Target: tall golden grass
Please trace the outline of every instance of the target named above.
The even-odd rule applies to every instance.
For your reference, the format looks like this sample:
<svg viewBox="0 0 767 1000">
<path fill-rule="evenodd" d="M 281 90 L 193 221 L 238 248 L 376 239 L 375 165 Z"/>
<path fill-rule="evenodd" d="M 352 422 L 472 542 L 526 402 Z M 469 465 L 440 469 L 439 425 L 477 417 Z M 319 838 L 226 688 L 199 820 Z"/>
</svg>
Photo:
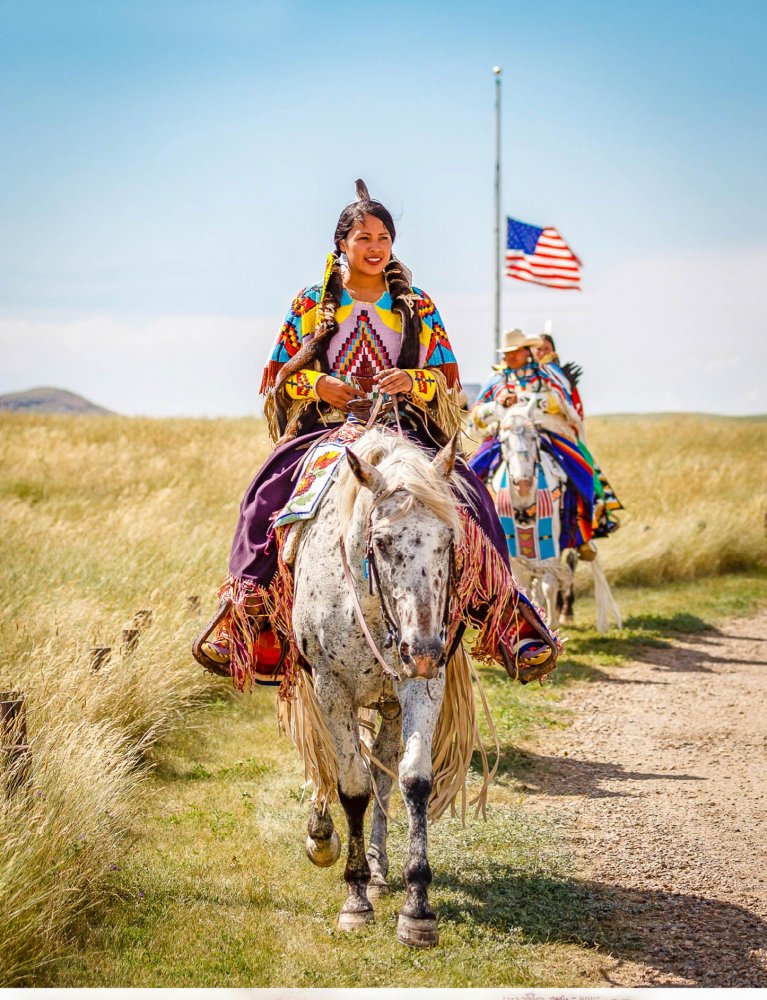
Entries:
<svg viewBox="0 0 767 1000">
<path fill-rule="evenodd" d="M 123 839 L 142 792 L 142 752 L 213 686 L 188 653 L 192 635 L 211 611 L 216 581 L 225 575 L 229 536 L 234 526 L 239 495 L 266 452 L 265 433 L 257 421 L 197 421 L 4 415 L 0 420 L 0 510 L 3 559 L 0 568 L 3 613 L 0 628 L 0 690 L 23 690 L 27 698 L 33 769 L 31 785 L 8 800 L 0 797 L 0 985 L 20 984 L 57 954 L 75 917 L 98 901 L 103 874 L 119 859 Z M 152 608 L 154 619 L 132 654 L 121 653 L 121 629 L 142 608 Z M 91 666 L 90 646 L 113 646 L 112 658 L 96 674 Z M 187 607 L 188 595 L 201 595 L 202 610 L 193 618 Z"/>
<path fill-rule="evenodd" d="M 225 575 L 229 543 L 241 494 L 268 450 L 263 423 L 251 419 L 218 421 L 0 415 L 0 589 L 4 611 L 0 628 L 0 690 L 22 689 L 27 695 L 33 758 L 32 785 L 0 805 L 0 985 L 24 984 L 64 946 L 74 918 L 100 900 L 104 874 L 118 861 L 126 831 L 142 796 L 143 752 L 208 691 L 220 691 L 190 659 L 190 639 L 212 610 L 215 588 Z M 763 524 L 767 498 L 763 459 L 767 445 L 767 422 L 700 417 L 600 418 L 589 423 L 589 443 L 627 508 L 620 532 L 601 546 L 612 581 L 649 584 L 767 566 Z M 119 651 L 120 630 L 140 608 L 152 608 L 155 617 L 133 654 Z M 95 674 L 88 651 L 94 645 L 113 647 L 112 659 Z M 187 596 L 200 595 L 203 604 L 195 618 L 187 609 Z"/>
<path fill-rule="evenodd" d="M 767 567 L 765 528 L 767 513 L 767 475 L 764 468 L 767 451 L 767 419 L 674 414 L 670 415 L 593 418 L 588 423 L 588 443 L 627 510 L 619 513 L 622 525 L 617 534 L 599 546 L 610 581 L 617 584 L 652 585 Z"/>
</svg>

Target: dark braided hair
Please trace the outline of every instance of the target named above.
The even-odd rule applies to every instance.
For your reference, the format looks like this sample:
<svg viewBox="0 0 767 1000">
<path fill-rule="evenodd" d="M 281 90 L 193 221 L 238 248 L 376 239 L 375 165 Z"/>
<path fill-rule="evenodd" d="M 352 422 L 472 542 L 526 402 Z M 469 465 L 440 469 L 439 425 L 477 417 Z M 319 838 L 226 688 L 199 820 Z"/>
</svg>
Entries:
<svg viewBox="0 0 767 1000">
<path fill-rule="evenodd" d="M 328 344 L 339 328 L 334 315 L 341 302 L 344 289 L 340 258 L 340 243 L 357 223 L 363 221 L 365 215 L 372 215 L 384 224 L 394 243 L 396 230 L 392 216 L 382 203 L 371 199 L 367 187 L 361 178 L 356 183 L 357 200 L 346 206 L 341 213 L 334 234 L 335 249 L 323 289 L 323 296 L 317 308 L 319 319 L 313 335 L 305 342 L 294 356 L 281 367 L 275 386 L 275 391 L 279 390 L 291 375 L 319 361 L 321 371 L 329 373 L 327 350 Z M 412 291 L 410 271 L 393 256 L 383 271 L 387 289 L 392 299 L 392 310 L 400 315 L 402 322 L 402 341 L 396 365 L 401 368 L 415 368 L 419 365 L 421 322 L 417 306 L 417 298 Z M 284 413 L 284 405 L 277 395 L 278 420 L 281 421 L 280 413 Z"/>
</svg>

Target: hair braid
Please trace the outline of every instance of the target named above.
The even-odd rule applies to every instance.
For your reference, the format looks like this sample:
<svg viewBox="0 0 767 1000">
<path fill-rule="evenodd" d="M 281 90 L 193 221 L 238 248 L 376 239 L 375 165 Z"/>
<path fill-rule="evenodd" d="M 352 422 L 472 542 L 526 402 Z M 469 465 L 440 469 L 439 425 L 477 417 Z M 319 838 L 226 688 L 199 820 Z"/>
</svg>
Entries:
<svg viewBox="0 0 767 1000">
<path fill-rule="evenodd" d="M 338 329 L 335 313 L 341 302 L 344 288 L 339 255 L 331 252 L 328 257 L 321 298 L 317 306 L 318 321 L 313 335 L 303 342 L 296 354 L 280 368 L 273 390 L 278 424 L 282 433 L 287 419 L 287 412 L 284 400 L 280 391 L 289 377 L 305 368 L 312 367 L 315 361 L 319 361 L 321 371 L 327 373 L 329 369 L 327 354 L 327 348 L 330 340 Z"/>
<path fill-rule="evenodd" d="M 412 277 L 408 268 L 393 256 L 384 270 L 384 275 L 387 289 L 392 299 L 392 310 L 400 315 L 402 323 L 402 339 L 396 367 L 405 368 L 417 368 L 420 363 L 420 345 L 421 321 L 418 309 L 418 297 L 412 287 Z"/>
</svg>

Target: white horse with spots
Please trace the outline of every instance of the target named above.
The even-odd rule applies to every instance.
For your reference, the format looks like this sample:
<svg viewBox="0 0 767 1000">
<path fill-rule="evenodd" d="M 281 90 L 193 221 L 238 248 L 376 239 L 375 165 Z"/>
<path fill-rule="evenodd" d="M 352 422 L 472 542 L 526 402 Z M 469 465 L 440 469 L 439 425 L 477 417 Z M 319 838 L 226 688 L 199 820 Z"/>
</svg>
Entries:
<svg viewBox="0 0 767 1000">
<path fill-rule="evenodd" d="M 404 875 L 408 895 L 399 915 L 397 937 L 404 943 L 423 946 L 437 944 L 438 931 L 427 893 L 432 876 L 427 857 L 427 809 L 433 784 L 432 741 L 444 696 L 452 549 L 459 539 L 461 527 L 455 493 L 468 489 L 453 475 L 457 438 L 431 461 L 419 448 L 392 433 L 373 428 L 358 441 L 313 521 L 303 528 L 294 558 L 293 626 L 297 643 L 312 670 L 313 690 L 337 757 L 339 797 L 348 822 L 347 896 L 338 923 L 343 930 L 356 929 L 375 919 L 367 887 L 385 892 L 388 868 L 386 811 L 392 784 L 391 772 L 397 774 L 409 821 L 409 850 Z M 307 853 L 317 865 L 333 864 L 341 850 L 329 811 L 314 806 L 308 824 Z M 370 749 L 384 769 L 374 766 L 375 800 L 369 846 L 365 848 L 363 822 L 373 791 L 370 770 L 360 751 L 359 710 L 376 709 L 381 715 L 380 729 Z"/>
</svg>

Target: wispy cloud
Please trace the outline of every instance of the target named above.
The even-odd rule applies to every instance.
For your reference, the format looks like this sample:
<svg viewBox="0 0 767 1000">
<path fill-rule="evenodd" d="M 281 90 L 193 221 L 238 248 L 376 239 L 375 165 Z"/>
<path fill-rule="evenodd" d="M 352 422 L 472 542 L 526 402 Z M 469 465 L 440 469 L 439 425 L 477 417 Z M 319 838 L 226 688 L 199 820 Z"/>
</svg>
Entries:
<svg viewBox="0 0 767 1000">
<path fill-rule="evenodd" d="M 739 414 L 767 412 L 767 247 L 725 255 L 713 252 L 670 254 L 627 261 L 587 276 L 585 293 L 560 293 L 506 282 L 504 288 L 504 325 L 517 325 L 530 332 L 539 332 L 550 317 L 563 360 L 576 360 L 585 367 L 583 394 L 589 412 L 688 410 Z M 261 370 L 282 317 L 162 316 L 127 319 L 105 315 L 73 317 L 64 320 L 35 317 L 0 317 L 0 349 L 3 359 L 0 392 L 50 384 L 78 392 L 122 413 L 236 415 L 257 412 Z M 444 317 L 466 381 L 483 381 L 493 359 L 492 304 L 488 296 L 441 293 L 439 287 L 430 289 Z"/>
<path fill-rule="evenodd" d="M 584 275 L 584 293 L 548 291 L 504 280 L 504 326 L 519 326 L 530 333 L 541 332 L 545 319 L 552 319 L 555 338 L 563 359 L 579 361 L 585 369 L 583 392 L 589 412 L 687 410 L 742 414 L 767 411 L 767 246 L 728 252 L 659 253 L 651 258 L 629 259 Z M 486 376 L 492 340 L 491 302 L 477 297 L 447 294 L 439 300 L 466 380 L 479 381 Z"/>
<path fill-rule="evenodd" d="M 62 322 L 23 318 L 0 318 L 0 350 L 4 359 L 0 385 L 5 392 L 41 385 L 51 385 L 68 389 L 121 413 L 160 415 L 239 415 L 257 412 L 261 371 L 274 336 L 273 322 L 217 316 L 166 316 L 129 321 L 107 316 L 92 316 Z"/>
</svg>

